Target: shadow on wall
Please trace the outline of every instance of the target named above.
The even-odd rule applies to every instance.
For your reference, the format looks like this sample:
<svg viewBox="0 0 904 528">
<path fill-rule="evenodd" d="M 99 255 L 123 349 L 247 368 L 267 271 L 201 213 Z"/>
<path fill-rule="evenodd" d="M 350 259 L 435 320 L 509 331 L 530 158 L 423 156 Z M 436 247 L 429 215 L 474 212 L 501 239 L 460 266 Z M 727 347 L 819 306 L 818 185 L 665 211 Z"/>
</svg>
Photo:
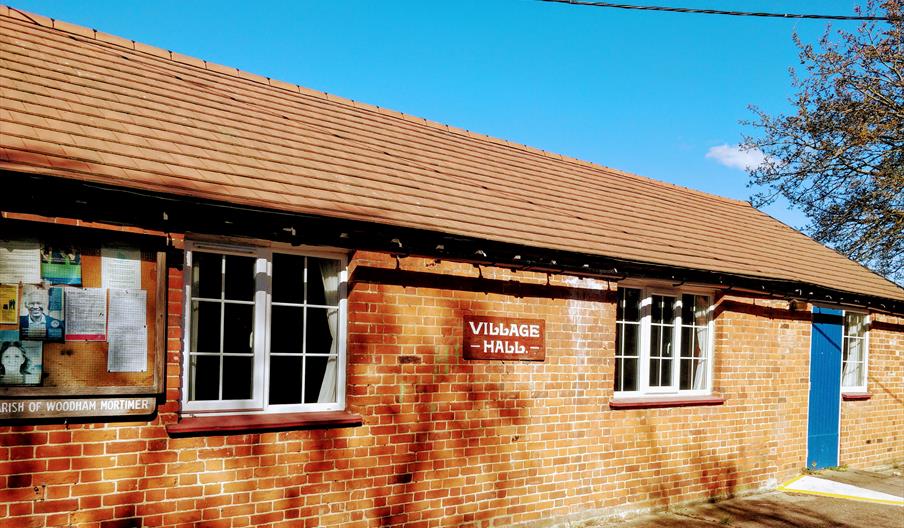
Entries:
<svg viewBox="0 0 904 528">
<path fill-rule="evenodd" d="M 558 473 L 555 467 L 543 462 L 553 454 L 530 451 L 526 443 L 538 441 L 542 429 L 532 430 L 531 409 L 538 405 L 529 378 L 546 376 L 555 357 L 548 353 L 546 362 L 526 362 L 463 360 L 461 350 L 461 319 L 467 313 L 498 312 L 503 304 L 473 296 L 448 295 L 461 292 L 495 294 L 513 298 L 566 299 L 612 302 L 609 291 L 424 272 L 361 266 L 356 268 L 350 281 L 353 289 L 363 283 L 410 288 L 423 288 L 436 292 L 430 307 L 436 309 L 425 324 L 430 328 L 412 346 L 413 356 L 394 349 L 379 363 L 381 375 L 391 374 L 395 380 L 393 404 L 360 409 L 368 423 L 392 424 L 391 430 L 380 433 L 393 445 L 387 495 L 374 501 L 374 512 L 383 528 L 428 521 L 439 526 L 466 526 L 508 517 L 529 511 L 531 500 L 543 500 L 537 489 Z M 380 303 L 380 310 L 387 319 L 413 316 L 415 309 L 399 303 Z M 535 317 L 536 311 L 524 310 L 523 315 Z M 514 498 L 532 495 L 526 502 Z"/>
<path fill-rule="evenodd" d="M 737 489 L 738 479 L 738 470 L 736 461 L 744 458 L 743 445 L 739 446 L 739 452 L 730 454 L 730 459 L 718 454 L 716 448 L 705 448 L 706 436 L 703 431 L 704 424 L 685 423 L 684 429 L 694 428 L 688 432 L 690 439 L 688 445 L 670 445 L 662 448 L 661 443 L 674 434 L 680 417 L 669 416 L 662 419 L 667 422 L 663 430 L 657 430 L 655 423 L 663 412 L 671 415 L 671 409 L 662 411 L 638 411 L 647 413 L 642 419 L 642 423 L 638 428 L 638 435 L 643 434 L 649 447 L 651 462 L 648 467 L 639 466 L 636 470 L 647 475 L 651 482 L 647 489 L 650 497 L 649 505 L 653 507 L 666 507 L 671 505 L 672 498 L 687 493 L 688 489 L 702 488 L 705 497 L 711 500 L 720 500 L 734 497 Z M 680 463 L 684 462 L 684 467 L 670 468 L 663 472 L 663 467 L 671 460 L 675 460 L 676 451 L 680 451 Z"/>
</svg>

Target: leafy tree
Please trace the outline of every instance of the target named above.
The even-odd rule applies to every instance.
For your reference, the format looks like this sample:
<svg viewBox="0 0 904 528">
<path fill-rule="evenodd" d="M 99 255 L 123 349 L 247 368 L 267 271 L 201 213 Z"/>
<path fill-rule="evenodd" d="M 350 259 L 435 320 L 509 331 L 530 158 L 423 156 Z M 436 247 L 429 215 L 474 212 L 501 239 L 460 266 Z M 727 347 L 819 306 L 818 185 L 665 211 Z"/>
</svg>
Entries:
<svg viewBox="0 0 904 528">
<path fill-rule="evenodd" d="M 839 31 L 834 41 L 828 29 L 818 46 L 805 44 L 795 35 L 805 75 L 798 76 L 792 68 L 792 83 L 797 93 L 792 99 L 797 114 L 771 116 L 753 106 L 758 119 L 745 123 L 757 128 L 760 134 L 745 138 L 744 148 L 761 150 L 766 160 L 757 167 L 749 169 L 750 183 L 768 189 L 755 195 L 753 201 L 756 206 L 767 205 L 781 195 L 808 216 L 811 223 L 805 230 L 812 237 L 900 284 L 904 284 L 904 28 L 902 0 L 889 0 L 877 5 L 871 1 L 865 8 L 868 13 L 888 16 L 889 22 L 867 22 L 854 32 Z"/>
</svg>

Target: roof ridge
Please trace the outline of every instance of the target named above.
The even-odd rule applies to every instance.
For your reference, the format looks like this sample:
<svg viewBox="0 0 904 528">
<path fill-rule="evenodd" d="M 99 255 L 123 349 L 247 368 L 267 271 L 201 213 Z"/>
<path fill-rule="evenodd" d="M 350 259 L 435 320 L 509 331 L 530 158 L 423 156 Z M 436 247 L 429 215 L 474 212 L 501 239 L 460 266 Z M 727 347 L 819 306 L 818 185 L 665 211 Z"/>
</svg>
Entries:
<svg viewBox="0 0 904 528">
<path fill-rule="evenodd" d="M 168 60 L 208 71 L 254 82 L 278 89 L 318 98 L 362 110 L 369 111 L 442 130 L 457 135 L 494 143 L 537 155 L 632 178 L 707 198 L 753 208 L 749 202 L 731 198 L 652 178 L 578 158 L 561 154 L 505 139 L 496 137 L 364 102 L 336 95 L 238 69 L 145 44 L 83 26 L 24 11 L 10 6 L 0 4 L 0 15 L 28 22 L 81 37 L 95 40 Z"/>
</svg>

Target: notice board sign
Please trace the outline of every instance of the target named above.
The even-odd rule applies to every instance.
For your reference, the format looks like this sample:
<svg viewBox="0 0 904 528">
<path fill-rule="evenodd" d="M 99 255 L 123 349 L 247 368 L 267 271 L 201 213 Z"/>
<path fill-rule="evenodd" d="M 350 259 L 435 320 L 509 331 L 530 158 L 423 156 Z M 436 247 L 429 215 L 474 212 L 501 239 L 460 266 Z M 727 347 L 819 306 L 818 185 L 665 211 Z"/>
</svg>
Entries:
<svg viewBox="0 0 904 528">
<path fill-rule="evenodd" d="M 151 415 L 156 409 L 156 397 L 103 397 L 102 398 L 28 399 L 18 400 L 0 399 L 0 420 L 9 419 L 25 419 L 73 417 L 121 416 L 136 415 Z"/>
<path fill-rule="evenodd" d="M 463 354 L 465 359 L 543 361 L 545 357 L 545 320 L 465 315 L 463 319 Z"/>
</svg>

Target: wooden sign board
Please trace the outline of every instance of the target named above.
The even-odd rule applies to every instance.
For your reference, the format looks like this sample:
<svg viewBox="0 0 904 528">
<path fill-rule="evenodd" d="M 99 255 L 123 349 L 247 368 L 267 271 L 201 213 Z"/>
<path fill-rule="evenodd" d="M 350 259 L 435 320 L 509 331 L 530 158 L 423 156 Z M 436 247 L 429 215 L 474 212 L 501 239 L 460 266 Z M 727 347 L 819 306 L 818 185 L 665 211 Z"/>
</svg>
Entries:
<svg viewBox="0 0 904 528">
<path fill-rule="evenodd" d="M 156 409 L 156 397 L 106 397 L 104 398 L 55 399 L 24 399 L 20 400 L 0 399 L 0 420 L 10 419 L 57 418 L 111 416 L 144 415 L 151 415 Z"/>
<path fill-rule="evenodd" d="M 465 359 L 540 361 L 545 359 L 545 320 L 478 316 L 463 316 L 463 354 Z"/>
</svg>

